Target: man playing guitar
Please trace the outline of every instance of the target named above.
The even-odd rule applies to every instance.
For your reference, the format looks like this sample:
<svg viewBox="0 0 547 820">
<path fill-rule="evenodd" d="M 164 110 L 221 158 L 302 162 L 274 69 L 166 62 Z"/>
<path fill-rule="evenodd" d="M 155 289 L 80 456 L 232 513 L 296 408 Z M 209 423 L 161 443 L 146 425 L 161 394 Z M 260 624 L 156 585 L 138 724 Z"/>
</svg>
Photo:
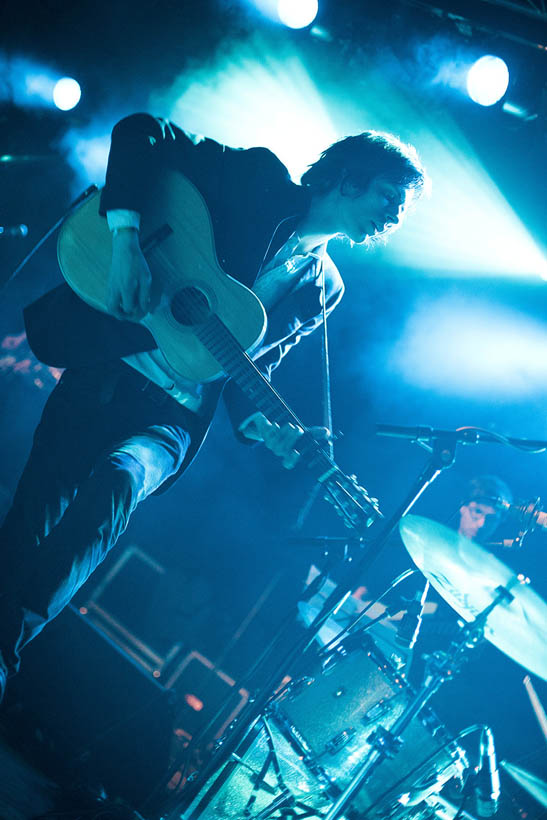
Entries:
<svg viewBox="0 0 547 820">
<path fill-rule="evenodd" d="M 137 503 L 171 485 L 193 459 L 205 436 L 222 392 L 238 440 L 263 442 L 290 469 L 314 435 L 269 407 L 266 380 L 291 347 L 318 327 L 341 298 L 344 284 L 326 249 L 329 239 L 343 235 L 356 244 L 371 243 L 393 231 L 409 204 L 422 193 L 427 178 L 414 149 L 389 135 L 367 132 L 341 140 L 326 150 L 295 185 L 277 156 L 265 148 L 234 150 L 207 139 L 196 141 L 172 124 L 142 113 L 121 120 L 113 130 L 105 187 L 99 199 L 70 217 L 60 235 L 59 260 L 67 281 L 24 310 L 28 341 L 41 362 L 66 369 L 45 406 L 28 461 L 0 533 L 0 698 L 6 676 L 18 670 L 20 649 L 60 612 L 121 536 Z M 186 280 L 176 280 L 178 252 L 182 254 Z M 256 319 L 251 330 L 246 326 L 251 313 Z"/>
</svg>

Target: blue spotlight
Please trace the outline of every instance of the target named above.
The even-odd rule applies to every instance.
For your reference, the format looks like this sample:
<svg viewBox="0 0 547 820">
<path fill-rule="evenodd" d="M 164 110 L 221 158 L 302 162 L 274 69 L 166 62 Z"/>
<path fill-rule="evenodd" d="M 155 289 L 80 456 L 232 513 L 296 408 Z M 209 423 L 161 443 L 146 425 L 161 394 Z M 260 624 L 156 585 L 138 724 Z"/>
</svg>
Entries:
<svg viewBox="0 0 547 820">
<path fill-rule="evenodd" d="M 317 15 L 318 9 L 318 0 L 278 0 L 277 11 L 279 17 L 282 23 L 291 28 L 297 29 L 305 27 L 311 24 Z"/>
<path fill-rule="evenodd" d="M 67 111 L 72 109 L 79 103 L 81 96 L 81 87 L 75 79 L 68 77 L 64 77 L 57 81 L 53 90 L 53 100 L 55 104 L 60 110 Z"/>
<path fill-rule="evenodd" d="M 509 81 L 509 72 L 506 64 L 501 58 L 490 55 L 486 55 L 477 60 L 468 71 L 466 84 L 468 93 L 472 100 L 483 106 L 491 106 L 503 97 L 507 89 Z"/>
</svg>

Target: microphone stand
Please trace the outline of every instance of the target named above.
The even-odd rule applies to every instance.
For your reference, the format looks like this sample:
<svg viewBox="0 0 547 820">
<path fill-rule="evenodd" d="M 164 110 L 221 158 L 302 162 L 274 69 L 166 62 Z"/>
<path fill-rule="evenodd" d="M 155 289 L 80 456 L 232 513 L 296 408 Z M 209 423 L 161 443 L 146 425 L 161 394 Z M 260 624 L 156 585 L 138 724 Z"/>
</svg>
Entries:
<svg viewBox="0 0 547 820">
<path fill-rule="evenodd" d="M 1 286 L 0 290 L 4 289 L 21 271 L 31 259 L 57 229 L 66 219 L 73 210 L 92 195 L 98 191 L 98 186 L 93 184 L 87 188 L 71 203 L 66 211 L 46 232 L 36 243 L 15 269 Z"/>
<path fill-rule="evenodd" d="M 441 439 L 452 439 L 457 443 L 469 445 L 483 443 L 503 443 L 530 452 L 545 452 L 547 448 L 547 440 L 534 440 L 504 436 L 479 427 L 464 427 L 451 431 L 422 426 L 413 427 L 394 425 L 376 424 L 376 434 L 380 436 L 404 438 L 418 444 L 426 449 L 431 449 L 431 442 Z"/>
</svg>

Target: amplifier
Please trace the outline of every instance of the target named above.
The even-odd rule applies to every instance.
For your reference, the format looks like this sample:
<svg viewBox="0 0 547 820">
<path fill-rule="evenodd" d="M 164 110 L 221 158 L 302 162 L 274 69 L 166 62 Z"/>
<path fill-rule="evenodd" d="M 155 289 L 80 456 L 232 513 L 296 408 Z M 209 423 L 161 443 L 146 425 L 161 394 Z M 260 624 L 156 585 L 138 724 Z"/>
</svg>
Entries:
<svg viewBox="0 0 547 820">
<path fill-rule="evenodd" d="M 173 628 L 166 633 L 165 623 L 168 619 L 159 612 L 151 612 L 154 602 L 161 594 L 166 572 L 164 567 L 136 546 L 128 546 L 98 585 L 93 588 L 91 594 L 79 606 L 79 611 L 91 623 L 99 629 L 156 679 L 162 678 L 165 671 L 182 650 L 183 641 L 173 639 Z"/>
<path fill-rule="evenodd" d="M 173 694 L 176 705 L 175 720 L 175 734 L 185 744 L 226 705 L 211 731 L 210 740 L 223 734 L 227 725 L 233 720 L 248 700 L 248 691 L 241 689 L 234 693 L 235 680 L 189 643 L 200 638 L 200 629 L 196 628 L 196 620 L 209 606 L 209 596 L 200 581 L 189 576 L 178 585 L 176 572 L 167 572 L 164 567 L 135 545 L 126 548 L 102 579 L 91 591 L 79 606 L 79 612 L 85 619 L 114 643 L 149 675 Z M 172 616 L 179 599 L 178 618 Z M 180 634 L 182 639 L 175 642 L 175 634 Z"/>
</svg>

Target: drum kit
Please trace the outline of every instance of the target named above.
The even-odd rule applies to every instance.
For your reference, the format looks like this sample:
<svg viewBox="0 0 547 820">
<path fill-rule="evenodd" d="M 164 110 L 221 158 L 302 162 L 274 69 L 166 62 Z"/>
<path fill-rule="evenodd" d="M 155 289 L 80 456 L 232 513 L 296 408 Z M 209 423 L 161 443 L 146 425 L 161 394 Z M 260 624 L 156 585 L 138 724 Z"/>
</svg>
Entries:
<svg viewBox="0 0 547 820">
<path fill-rule="evenodd" d="M 347 568 L 337 589 L 333 584 L 322 606 L 317 607 L 317 594 L 324 576 L 311 583 L 306 601 L 299 604 L 299 620 L 308 626 L 264 684 L 262 680 L 251 703 L 251 717 L 241 715 L 218 742 L 208 763 L 187 780 L 182 792 L 183 800 L 165 820 L 291 820 L 298 817 L 332 820 L 472 820 L 494 816 L 498 808 L 499 782 L 491 728 L 473 724 L 453 735 L 436 715 L 429 702 L 433 695 L 463 668 L 474 648 L 486 641 L 540 678 L 547 681 L 547 604 L 532 588 L 527 577 L 516 573 L 479 544 L 439 523 L 408 513 L 415 501 L 440 472 L 453 464 L 457 444 L 487 440 L 487 432 L 464 427 L 454 433 L 418 428 L 388 428 L 386 434 L 403 435 L 419 443 L 430 442 L 431 458 L 402 502 L 363 557 Z M 380 623 L 389 613 L 375 602 L 350 614 L 350 593 L 396 527 L 416 569 L 406 571 L 391 583 L 390 590 L 412 573 L 420 573 L 460 617 L 444 647 L 424 656 L 420 683 L 412 686 L 407 679 L 405 665 L 421 619 L 423 601 L 416 601 L 412 629 L 398 627 L 404 641 L 393 641 L 393 632 Z M 461 739 L 474 732 L 481 732 L 476 765 L 471 764 Z M 296 617 L 292 613 L 277 638 L 293 637 Z M 347 545 L 352 543 L 361 549 L 366 538 L 345 539 L 344 554 L 347 565 Z M 471 788 L 476 796 L 475 816 L 466 809 Z M 269 660 L 267 649 L 254 668 Z M 524 442 L 532 452 L 534 442 Z"/>
<path fill-rule="evenodd" d="M 175 815 L 184 820 L 268 820 L 272 818 L 322 818 L 326 820 L 450 820 L 473 817 L 460 806 L 466 780 L 472 769 L 460 739 L 481 726 L 451 735 L 427 703 L 443 682 L 455 674 L 477 644 L 485 639 L 540 678 L 547 680 L 547 604 L 533 591 L 527 578 L 514 572 L 477 543 L 430 519 L 406 514 L 398 526 L 404 544 L 415 566 L 460 617 L 459 633 L 445 649 L 426 657 L 423 684 L 416 689 L 409 684 L 387 642 L 369 627 L 377 618 L 366 620 L 359 616 L 341 629 L 334 617 L 323 623 L 313 650 L 305 652 L 302 672 L 287 681 L 273 694 L 238 742 L 206 778 L 199 780 L 189 806 Z M 495 766 L 491 770 L 483 818 L 495 813 L 499 780 Z M 316 611 L 304 604 L 300 615 L 309 623 Z"/>
</svg>

